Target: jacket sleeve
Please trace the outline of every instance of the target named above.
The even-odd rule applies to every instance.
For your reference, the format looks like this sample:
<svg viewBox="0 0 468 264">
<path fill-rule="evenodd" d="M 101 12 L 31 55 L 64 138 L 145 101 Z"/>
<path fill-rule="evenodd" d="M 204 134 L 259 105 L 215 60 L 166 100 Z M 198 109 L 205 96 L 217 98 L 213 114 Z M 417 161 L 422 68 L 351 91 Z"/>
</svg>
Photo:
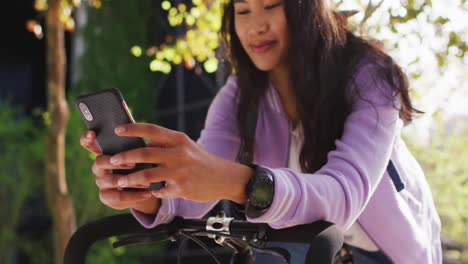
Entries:
<svg viewBox="0 0 468 264">
<path fill-rule="evenodd" d="M 238 91 L 236 77 L 231 75 L 224 86 L 219 91 L 213 100 L 209 108 L 205 122 L 205 126 L 197 142 L 201 146 L 213 154 L 229 160 L 235 160 L 240 144 L 240 140 L 236 122 L 237 104 L 238 100 L 236 94 Z M 133 209 L 131 211 L 135 218 L 146 228 L 152 228 L 160 224 L 170 222 L 176 216 L 182 216 L 186 218 L 198 218 L 202 217 L 210 211 L 219 201 L 214 201 L 206 203 L 200 203 L 179 198 L 169 199 L 162 199 L 161 207 L 156 215 L 147 215 Z"/>
<path fill-rule="evenodd" d="M 327 163 L 315 173 L 298 173 L 287 168 L 273 168 L 265 167 L 273 173 L 275 181 L 275 193 L 272 205 L 266 213 L 257 218 L 248 218 L 252 222 L 263 222 L 268 223 L 274 228 L 283 228 L 301 224 L 309 223 L 319 220 L 326 220 L 334 223 L 344 230 L 348 229 L 364 208 L 378 185 L 389 161 L 396 132 L 399 115 L 396 105 L 390 95 L 391 91 L 390 84 L 378 78 L 373 64 L 367 64 L 358 69 L 354 80 L 355 92 L 359 92 L 360 96 L 353 96 L 353 109 L 346 119 L 342 136 L 335 141 L 336 149 L 327 154 Z"/>
</svg>

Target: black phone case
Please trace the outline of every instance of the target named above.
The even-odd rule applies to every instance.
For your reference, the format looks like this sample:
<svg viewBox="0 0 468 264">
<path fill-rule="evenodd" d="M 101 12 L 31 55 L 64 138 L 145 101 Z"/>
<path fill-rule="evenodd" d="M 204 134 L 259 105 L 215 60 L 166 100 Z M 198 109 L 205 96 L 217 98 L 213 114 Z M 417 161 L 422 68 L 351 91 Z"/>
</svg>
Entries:
<svg viewBox="0 0 468 264">
<path fill-rule="evenodd" d="M 108 155 L 113 155 L 125 151 L 146 146 L 145 142 L 142 138 L 117 136 L 114 131 L 116 126 L 123 124 L 133 123 L 129 112 L 127 113 L 126 105 L 120 90 L 113 88 L 94 93 L 80 96 L 75 101 L 76 106 L 87 126 L 91 130 L 95 131 L 96 135 L 96 141 L 103 154 Z M 125 169 L 113 170 L 113 174 L 126 175 L 140 170 L 157 166 L 156 164 L 136 164 L 134 168 L 130 169 Z M 164 182 L 152 183 L 149 188 L 124 188 L 124 190 L 133 191 L 156 190 L 164 186 Z M 91 121 L 86 119 L 79 107 L 80 103 L 85 103 L 93 117 Z"/>
</svg>

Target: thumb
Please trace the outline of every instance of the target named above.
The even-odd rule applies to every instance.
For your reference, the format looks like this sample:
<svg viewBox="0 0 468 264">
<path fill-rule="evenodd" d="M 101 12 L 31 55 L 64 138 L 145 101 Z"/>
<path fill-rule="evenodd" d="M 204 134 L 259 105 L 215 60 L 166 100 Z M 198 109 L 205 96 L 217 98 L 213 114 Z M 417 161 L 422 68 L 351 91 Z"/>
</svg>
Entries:
<svg viewBox="0 0 468 264">
<path fill-rule="evenodd" d="M 129 124 L 120 125 L 115 128 L 115 133 L 120 136 L 131 137 L 137 137 L 146 138 L 159 143 L 160 144 L 166 144 L 169 146 L 174 146 L 179 144 L 183 135 L 183 133 L 160 126 L 152 124 L 146 123 L 133 123 Z"/>
</svg>

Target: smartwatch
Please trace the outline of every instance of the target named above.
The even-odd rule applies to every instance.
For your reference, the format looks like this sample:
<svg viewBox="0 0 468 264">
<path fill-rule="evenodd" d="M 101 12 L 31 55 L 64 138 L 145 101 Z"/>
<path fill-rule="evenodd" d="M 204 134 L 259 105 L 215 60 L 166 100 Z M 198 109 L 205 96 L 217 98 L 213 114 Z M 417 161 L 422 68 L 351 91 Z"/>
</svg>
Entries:
<svg viewBox="0 0 468 264">
<path fill-rule="evenodd" d="M 247 199 L 245 207 L 243 211 L 247 217 L 252 218 L 256 218 L 264 214 L 268 210 L 271 205 L 273 201 L 274 193 L 274 178 L 272 172 L 269 170 L 256 164 L 249 164 L 248 166 L 254 169 L 254 173 L 249 180 L 246 186 L 246 193 Z"/>
</svg>

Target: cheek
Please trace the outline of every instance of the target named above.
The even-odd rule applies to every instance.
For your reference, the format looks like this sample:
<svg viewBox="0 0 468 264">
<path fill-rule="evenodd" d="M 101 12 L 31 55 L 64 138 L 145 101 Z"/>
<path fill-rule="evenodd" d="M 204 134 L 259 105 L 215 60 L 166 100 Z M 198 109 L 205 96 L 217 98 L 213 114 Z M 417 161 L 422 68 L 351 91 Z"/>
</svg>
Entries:
<svg viewBox="0 0 468 264">
<path fill-rule="evenodd" d="M 275 31 L 281 45 L 282 53 L 288 52 L 287 51 L 287 49 L 289 45 L 289 38 L 287 26 L 285 17 L 280 17 L 278 20 L 279 24 L 278 22 L 275 27 Z"/>
<path fill-rule="evenodd" d="M 282 46 L 284 50 L 284 52 L 287 52 L 287 50 L 289 47 L 289 37 L 288 33 L 286 29 L 285 28 L 283 32 L 282 30 L 282 44 L 283 42 Z"/>
<path fill-rule="evenodd" d="M 278 16 L 278 17 L 276 25 L 276 30 L 278 34 L 278 35 L 283 43 L 287 43 L 288 41 L 288 35 L 287 22 L 285 17 L 284 14 L 282 14 Z"/>
<path fill-rule="evenodd" d="M 245 36 L 244 31 L 242 26 L 238 25 L 238 23 L 236 23 L 235 27 L 235 31 L 242 45 L 243 46 L 244 46 L 244 42 Z"/>
</svg>

